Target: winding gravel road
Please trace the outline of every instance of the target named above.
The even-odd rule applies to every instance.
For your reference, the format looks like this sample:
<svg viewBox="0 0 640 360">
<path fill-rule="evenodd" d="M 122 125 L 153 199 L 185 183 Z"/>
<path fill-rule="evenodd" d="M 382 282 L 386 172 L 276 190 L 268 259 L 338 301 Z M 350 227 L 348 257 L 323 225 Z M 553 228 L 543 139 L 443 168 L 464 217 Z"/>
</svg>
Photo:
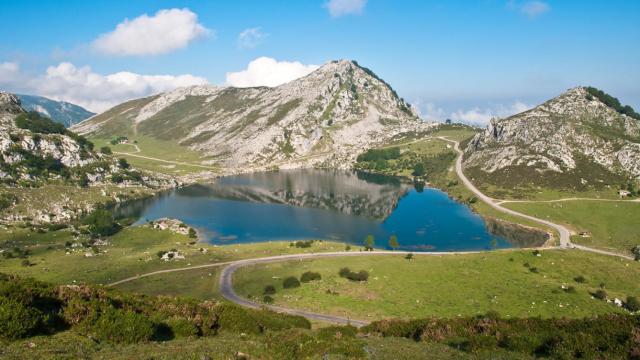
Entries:
<svg viewBox="0 0 640 360">
<path fill-rule="evenodd" d="M 232 302 L 245 307 L 256 309 L 260 309 L 265 308 L 274 311 L 294 315 L 302 316 L 308 319 L 342 325 L 350 325 L 358 327 L 364 326 L 370 323 L 369 321 L 330 315 L 295 309 L 287 308 L 255 302 L 239 296 L 233 288 L 233 275 L 235 271 L 242 267 L 265 263 L 298 260 L 334 257 L 351 257 L 356 256 L 389 255 L 402 256 L 411 252 L 403 251 L 371 251 L 365 252 L 359 251 L 357 252 L 339 252 L 313 253 L 286 255 L 242 260 L 238 260 L 223 268 L 220 278 L 219 288 L 223 297 Z M 469 252 L 433 252 L 411 253 L 415 256 L 435 256 L 448 255 L 480 253 L 471 251 Z"/>
<path fill-rule="evenodd" d="M 333 257 L 369 256 L 374 255 L 393 255 L 400 256 L 410 253 L 403 251 L 371 251 L 369 252 L 337 252 L 297 254 L 276 256 L 241 260 L 208 264 L 175 269 L 162 270 L 127 278 L 107 285 L 113 286 L 141 278 L 158 274 L 202 268 L 225 266 L 222 270 L 220 277 L 220 291 L 223 297 L 232 302 L 245 307 L 257 309 L 266 308 L 273 311 L 294 315 L 302 316 L 308 319 L 343 325 L 349 324 L 358 327 L 365 326 L 371 322 L 365 320 L 329 315 L 307 311 L 287 308 L 255 302 L 239 296 L 233 288 L 233 274 L 239 268 L 263 263 Z M 496 200 L 482 193 L 462 172 L 463 152 L 459 147 L 459 142 L 445 137 L 437 137 L 439 139 L 453 144 L 455 150 L 458 154 L 455 165 L 455 169 L 458 176 L 463 182 L 465 186 L 479 198 L 493 208 L 504 213 L 523 218 L 545 225 L 556 230 L 559 235 L 560 249 L 575 249 L 633 260 L 632 257 L 613 252 L 591 248 L 571 243 L 570 238 L 571 233 L 566 227 L 543 219 L 538 218 L 501 206 L 501 200 Z M 413 253 L 414 256 L 435 256 L 480 253 L 477 251 L 470 251 L 468 252 L 429 252 Z"/>
</svg>

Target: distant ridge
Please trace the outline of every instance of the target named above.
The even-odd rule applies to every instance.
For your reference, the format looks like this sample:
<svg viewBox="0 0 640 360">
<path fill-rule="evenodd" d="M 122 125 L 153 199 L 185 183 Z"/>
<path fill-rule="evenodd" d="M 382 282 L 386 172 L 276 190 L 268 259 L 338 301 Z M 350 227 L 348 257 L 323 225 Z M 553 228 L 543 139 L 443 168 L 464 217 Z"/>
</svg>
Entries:
<svg viewBox="0 0 640 360">
<path fill-rule="evenodd" d="M 45 116 L 50 118 L 54 121 L 62 124 L 66 127 L 71 127 L 71 126 L 89 118 L 95 114 L 78 105 L 62 101 L 53 100 L 45 97 L 32 95 L 21 95 L 17 95 L 21 102 L 23 108 L 28 111 L 35 111 Z"/>
</svg>

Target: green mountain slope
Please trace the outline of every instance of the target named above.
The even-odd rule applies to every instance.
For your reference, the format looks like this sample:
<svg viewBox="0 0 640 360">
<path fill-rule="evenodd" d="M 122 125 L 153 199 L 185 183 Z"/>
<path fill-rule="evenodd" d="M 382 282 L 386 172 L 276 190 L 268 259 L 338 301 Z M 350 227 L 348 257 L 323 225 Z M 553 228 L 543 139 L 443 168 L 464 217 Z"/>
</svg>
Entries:
<svg viewBox="0 0 640 360">
<path fill-rule="evenodd" d="M 64 125 L 65 127 L 69 127 L 93 116 L 95 113 L 89 111 L 80 106 L 66 102 L 52 100 L 45 97 L 29 95 L 17 95 L 21 102 L 23 108 L 28 111 L 35 111 L 55 121 Z"/>
</svg>

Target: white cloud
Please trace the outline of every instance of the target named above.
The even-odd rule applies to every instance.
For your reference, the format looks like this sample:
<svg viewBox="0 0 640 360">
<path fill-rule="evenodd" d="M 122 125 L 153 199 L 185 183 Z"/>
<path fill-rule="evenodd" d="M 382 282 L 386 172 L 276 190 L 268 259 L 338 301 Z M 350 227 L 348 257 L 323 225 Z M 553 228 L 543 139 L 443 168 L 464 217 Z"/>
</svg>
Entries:
<svg viewBox="0 0 640 360">
<path fill-rule="evenodd" d="M 20 68 L 18 63 L 14 62 L 2 62 L 0 65 L 0 84 L 16 84 L 21 80 L 22 76 L 20 72 Z"/>
<path fill-rule="evenodd" d="M 156 55 L 167 53 L 187 46 L 191 41 L 212 33 L 211 31 L 199 23 L 196 14 L 186 9 L 167 9 L 158 11 L 155 15 L 151 16 L 144 14 L 132 20 L 126 19 L 111 32 L 100 35 L 92 44 L 94 49 L 104 54 L 118 56 L 133 56 Z"/>
<path fill-rule="evenodd" d="M 493 118 L 504 118 L 527 110 L 532 107 L 519 101 L 517 101 L 512 104 L 507 106 L 501 104 L 491 108 L 481 108 L 477 107 L 467 110 L 460 109 L 450 114 L 450 118 L 455 122 L 460 122 L 473 125 L 484 126 Z"/>
<path fill-rule="evenodd" d="M 129 72 L 119 72 L 105 75 L 93 72 L 89 66 L 79 67 L 67 62 L 63 62 L 55 66 L 48 67 L 45 74 L 33 77 L 28 77 L 18 71 L 15 76 L 24 80 L 19 86 L 0 75 L 0 87 L 5 87 L 11 90 L 49 97 L 55 100 L 62 100 L 82 106 L 92 111 L 101 112 L 124 101 L 174 89 L 178 87 L 193 85 L 206 84 L 206 79 L 188 74 L 180 75 L 145 75 Z"/>
<path fill-rule="evenodd" d="M 278 61 L 272 58 L 266 57 L 259 57 L 249 63 L 247 69 L 237 72 L 230 72 L 226 74 L 226 83 L 231 86 L 240 87 L 267 86 L 272 87 L 280 85 L 304 76 L 320 67 L 316 65 L 305 65 L 299 62 Z"/>
<path fill-rule="evenodd" d="M 417 111 L 420 118 L 426 121 L 433 122 L 440 122 L 444 120 L 446 116 L 445 110 L 441 108 L 436 106 L 436 104 L 429 102 L 415 101 L 412 105 Z"/>
<path fill-rule="evenodd" d="M 357 15 L 361 14 L 368 0 L 330 0 L 324 5 L 329 11 L 331 17 L 339 17 L 352 14 Z"/>
<path fill-rule="evenodd" d="M 249 48 L 255 48 L 264 38 L 268 36 L 268 34 L 263 33 L 260 27 L 253 28 L 249 28 L 244 30 L 239 34 L 238 39 L 238 47 L 246 49 Z"/>
<path fill-rule="evenodd" d="M 551 10 L 551 7 L 547 3 L 542 1 L 536 0 L 521 2 L 517 2 L 514 0 L 510 0 L 507 4 L 508 9 L 516 10 L 526 15 L 531 18 L 537 17 Z"/>
</svg>

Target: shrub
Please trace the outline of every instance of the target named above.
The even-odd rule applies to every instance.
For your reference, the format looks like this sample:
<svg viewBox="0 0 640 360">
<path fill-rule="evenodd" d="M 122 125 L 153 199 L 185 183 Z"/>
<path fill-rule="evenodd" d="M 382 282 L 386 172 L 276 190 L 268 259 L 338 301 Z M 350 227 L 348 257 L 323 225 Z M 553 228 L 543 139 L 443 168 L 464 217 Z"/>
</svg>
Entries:
<svg viewBox="0 0 640 360">
<path fill-rule="evenodd" d="M 351 246 L 350 245 L 346 245 L 345 247 L 345 251 L 350 251 L 351 250 Z"/>
<path fill-rule="evenodd" d="M 200 336 L 200 331 L 198 327 L 192 322 L 185 319 L 175 318 L 167 321 L 166 325 L 170 328 L 171 332 L 175 338 L 191 338 Z"/>
<path fill-rule="evenodd" d="M 567 293 L 576 293 L 576 288 L 574 286 L 570 286 L 563 290 Z"/>
<path fill-rule="evenodd" d="M 304 283 L 307 283 L 313 281 L 322 279 L 320 273 L 316 272 L 308 271 L 301 275 L 300 281 Z"/>
<path fill-rule="evenodd" d="M 308 248 L 312 246 L 313 242 L 313 240 L 307 240 L 305 241 L 297 241 L 294 243 L 295 247 L 300 248 Z"/>
<path fill-rule="evenodd" d="M 27 259 L 25 259 L 21 261 L 21 266 L 26 267 L 32 266 L 31 265 L 31 264 L 29 260 Z"/>
<path fill-rule="evenodd" d="M 157 253 L 157 257 L 160 258 L 162 258 L 166 253 L 167 255 L 167 251 L 158 251 Z"/>
<path fill-rule="evenodd" d="M 424 164 L 420 163 L 417 163 L 414 167 L 413 172 L 412 170 L 412 175 L 418 177 L 424 176 L 426 172 Z"/>
<path fill-rule="evenodd" d="M 123 169 L 128 169 L 130 166 L 128 162 L 125 158 L 122 158 L 118 159 L 118 166 Z"/>
<path fill-rule="evenodd" d="M 269 285 L 265 286 L 263 293 L 265 295 L 272 295 L 276 293 L 276 288 L 272 285 Z"/>
<path fill-rule="evenodd" d="M 264 303 L 268 304 L 272 304 L 274 300 L 272 297 L 268 295 L 264 295 L 263 300 Z"/>
<path fill-rule="evenodd" d="M 39 311 L 33 308 L 27 307 L 21 303 L 9 297 L 0 296 L 0 337 L 10 340 L 19 339 L 36 334 L 41 328 L 43 321 L 43 314 Z"/>
<path fill-rule="evenodd" d="M 147 318 L 147 316 L 130 311 L 120 310 L 112 308 L 108 308 L 100 314 L 97 321 L 91 328 L 92 332 L 100 339 L 116 343 L 137 343 L 151 340 L 155 332 L 155 326 L 153 322 Z"/>
<path fill-rule="evenodd" d="M 413 258 L 413 254 L 411 253 L 409 253 L 405 255 L 405 259 L 410 260 Z"/>
<path fill-rule="evenodd" d="M 637 297 L 629 296 L 626 300 L 625 305 L 628 310 L 632 312 L 636 312 L 640 311 L 640 301 Z"/>
<path fill-rule="evenodd" d="M 103 154 L 108 155 L 112 155 L 112 151 L 110 147 L 106 146 L 104 146 L 100 148 L 100 152 Z"/>
<path fill-rule="evenodd" d="M 339 275 L 342 277 L 352 281 L 367 281 L 369 275 L 367 271 L 363 270 L 356 272 L 351 271 L 349 268 L 343 268 L 339 270 Z"/>
<path fill-rule="evenodd" d="M 586 283 L 587 281 L 587 280 L 584 276 L 580 275 L 574 278 L 575 283 L 576 282 L 581 283 Z"/>
<path fill-rule="evenodd" d="M 189 228 L 188 233 L 189 238 L 197 238 L 197 233 L 195 229 L 193 228 Z"/>
<path fill-rule="evenodd" d="M 600 300 L 606 300 L 607 298 L 607 293 L 606 291 L 602 289 L 597 289 L 593 295 L 594 297 Z"/>
<path fill-rule="evenodd" d="M 283 282 L 283 288 L 287 289 L 290 288 L 295 288 L 300 286 L 300 282 L 296 277 L 292 276 L 285 278 Z"/>
<path fill-rule="evenodd" d="M 624 114 L 635 119 L 640 120 L 640 114 L 636 113 L 632 107 L 628 105 L 627 106 L 623 106 L 618 99 L 608 94 L 603 91 L 593 87 L 587 87 L 586 89 L 589 94 L 597 98 L 601 101 L 606 105 L 612 108 L 621 114 Z"/>
</svg>

